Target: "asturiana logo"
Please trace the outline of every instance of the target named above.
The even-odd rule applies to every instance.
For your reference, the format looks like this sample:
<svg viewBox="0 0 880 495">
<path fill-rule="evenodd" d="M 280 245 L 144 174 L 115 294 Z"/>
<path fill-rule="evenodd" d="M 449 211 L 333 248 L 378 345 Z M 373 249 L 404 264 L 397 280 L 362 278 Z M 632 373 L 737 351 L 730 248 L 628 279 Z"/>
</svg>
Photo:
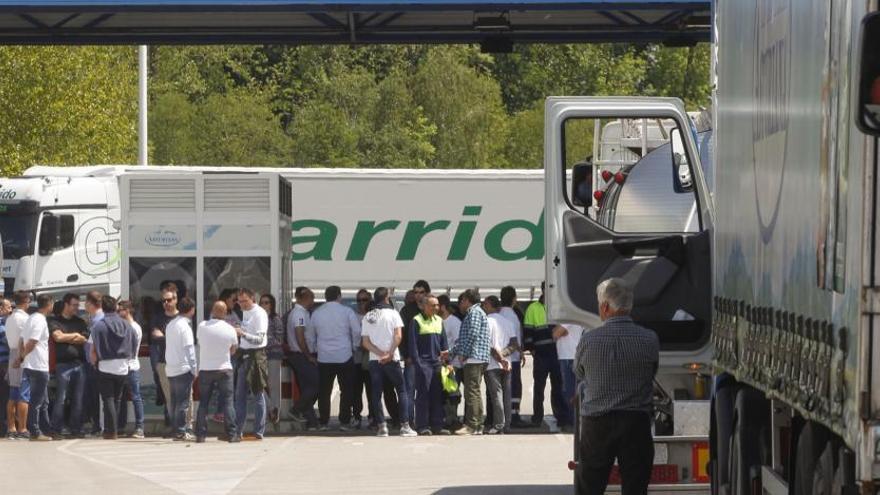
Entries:
<svg viewBox="0 0 880 495">
<path fill-rule="evenodd" d="M 172 231 L 160 229 L 153 232 L 148 233 L 145 238 L 145 242 L 151 246 L 167 248 L 175 246 L 180 243 L 181 239 L 178 233 Z"/>
</svg>

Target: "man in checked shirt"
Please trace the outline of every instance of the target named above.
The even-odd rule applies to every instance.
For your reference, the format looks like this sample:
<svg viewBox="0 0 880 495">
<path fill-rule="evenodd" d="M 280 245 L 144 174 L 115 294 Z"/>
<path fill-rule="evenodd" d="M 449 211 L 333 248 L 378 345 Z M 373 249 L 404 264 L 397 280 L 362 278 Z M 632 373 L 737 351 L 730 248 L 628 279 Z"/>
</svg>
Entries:
<svg viewBox="0 0 880 495">
<path fill-rule="evenodd" d="M 604 324 L 584 334 L 579 343 L 575 358 L 575 374 L 582 384 L 580 405 L 581 419 L 580 460 L 578 466 L 582 495 L 604 494 L 610 473 L 616 458 L 620 471 L 623 495 L 646 494 L 651 474 L 654 454 L 651 425 L 653 382 L 659 363 L 659 341 L 655 332 L 636 325 L 630 316 L 633 304 L 633 290 L 623 279 L 611 278 L 599 284 L 597 291 L 600 317 Z"/>
</svg>

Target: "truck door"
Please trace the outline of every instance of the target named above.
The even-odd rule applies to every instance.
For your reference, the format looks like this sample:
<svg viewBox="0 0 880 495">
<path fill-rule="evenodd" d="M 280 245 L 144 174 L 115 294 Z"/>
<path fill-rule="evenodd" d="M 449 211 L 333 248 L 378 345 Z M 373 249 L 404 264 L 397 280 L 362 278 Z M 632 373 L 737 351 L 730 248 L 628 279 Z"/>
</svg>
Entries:
<svg viewBox="0 0 880 495">
<path fill-rule="evenodd" d="M 709 336 L 711 307 L 710 242 L 712 220 L 710 198 L 690 121 L 680 100 L 661 98 L 549 98 L 545 107 L 545 230 L 548 321 L 577 322 L 592 328 L 600 324 L 596 288 L 601 281 L 613 277 L 623 278 L 633 286 L 635 294 L 633 319 L 658 333 L 663 351 L 696 351 L 705 348 Z M 592 169 L 592 162 L 603 163 L 600 149 L 590 154 L 589 144 L 600 141 L 590 130 L 603 128 L 606 122 L 617 119 L 635 129 L 618 145 L 634 152 L 633 158 L 619 163 L 615 171 Z M 638 127 L 649 120 L 658 132 L 640 139 Z M 648 137 L 655 143 L 649 148 L 644 145 Z"/>
</svg>

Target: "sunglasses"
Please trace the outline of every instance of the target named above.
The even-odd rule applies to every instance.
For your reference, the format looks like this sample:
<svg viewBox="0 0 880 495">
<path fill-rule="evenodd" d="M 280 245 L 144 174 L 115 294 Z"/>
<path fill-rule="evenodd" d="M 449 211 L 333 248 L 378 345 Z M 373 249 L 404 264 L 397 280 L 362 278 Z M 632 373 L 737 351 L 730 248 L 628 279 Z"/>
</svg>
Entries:
<svg viewBox="0 0 880 495">
<path fill-rule="evenodd" d="M 163 299 L 163 302 L 166 303 L 170 303 L 176 300 L 174 299 L 176 298 L 166 298 L 168 299 Z"/>
</svg>

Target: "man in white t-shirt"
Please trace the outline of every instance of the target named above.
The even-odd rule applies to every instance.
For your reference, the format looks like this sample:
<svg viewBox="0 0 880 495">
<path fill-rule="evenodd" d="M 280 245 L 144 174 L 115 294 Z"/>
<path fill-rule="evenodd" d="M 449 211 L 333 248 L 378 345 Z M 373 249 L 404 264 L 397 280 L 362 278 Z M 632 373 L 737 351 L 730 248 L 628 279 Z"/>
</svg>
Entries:
<svg viewBox="0 0 880 495">
<path fill-rule="evenodd" d="M 207 419 L 209 406 L 215 391 L 219 394 L 221 411 L 223 409 L 226 432 L 230 443 L 240 442 L 241 438 L 238 433 L 233 400 L 233 368 L 230 357 L 235 352 L 238 342 L 235 328 L 225 321 L 228 315 L 226 303 L 217 300 L 212 307 L 211 319 L 200 323 L 197 330 L 199 365 L 199 386 L 200 394 L 196 425 L 196 443 L 203 443 L 208 435 Z"/>
<path fill-rule="evenodd" d="M 28 416 L 28 428 L 31 441 L 52 441 L 51 437 L 42 433 L 41 427 L 50 428 L 50 422 L 48 412 L 49 354 L 48 348 L 49 332 L 46 317 L 51 313 L 54 301 L 51 296 L 44 294 L 37 297 L 37 311 L 30 315 L 20 337 L 22 343 L 19 360 L 25 378 L 28 382 L 30 389 L 30 406 Z"/>
<path fill-rule="evenodd" d="M 512 416 L 511 411 L 511 364 L 508 357 L 519 349 L 515 328 L 508 320 L 499 314 L 501 303 L 499 298 L 495 296 L 489 296 L 484 299 L 482 306 L 489 320 L 490 348 L 491 357 L 485 375 L 488 396 L 487 405 L 487 412 L 488 434 L 497 434 L 505 432 L 509 427 Z"/>
<path fill-rule="evenodd" d="M 171 404 L 171 422 L 175 441 L 194 441 L 194 436 L 187 431 L 187 412 L 192 406 L 192 385 L 197 372 L 197 366 L 193 332 L 191 326 L 191 320 L 195 314 L 195 303 L 188 297 L 183 297 L 178 304 L 179 314 L 168 323 L 165 329 L 165 372 L 169 381 Z"/>
<path fill-rule="evenodd" d="M 510 427 L 521 428 L 529 427 L 530 423 L 523 421 L 519 414 L 522 395 L 522 382 L 521 373 L 522 367 L 525 363 L 525 356 L 523 351 L 522 314 L 517 312 L 518 303 L 516 289 L 511 286 L 504 286 L 500 292 L 501 307 L 499 314 L 507 319 L 514 327 L 517 336 L 517 340 L 520 350 L 510 355 L 511 369 L 511 414 Z"/>
<path fill-rule="evenodd" d="M 577 348 L 584 330 L 582 326 L 575 324 L 562 324 L 554 327 L 553 332 L 553 339 L 555 340 L 558 355 L 562 378 L 564 404 L 569 411 L 569 417 L 574 417 L 574 411 L 572 401 L 575 395 L 577 384 L 576 378 L 574 372 L 573 365 Z M 571 427 L 563 425 L 563 431 L 569 432 Z"/>
<path fill-rule="evenodd" d="M 31 294 L 26 291 L 17 291 L 13 297 L 15 308 L 6 320 L 6 336 L 10 351 L 7 379 L 10 388 L 8 401 L 6 406 L 7 410 L 9 431 L 7 435 L 9 439 L 25 438 L 29 435 L 27 431 L 30 395 L 28 383 L 22 381 L 23 370 L 20 365 L 21 336 L 26 326 L 29 317 L 27 309 L 31 301 Z"/>
<path fill-rule="evenodd" d="M 295 306 L 288 317 L 287 326 L 287 341 L 290 348 L 289 362 L 294 371 L 295 378 L 300 391 L 299 399 L 293 404 L 293 419 L 299 423 L 305 423 L 308 430 L 317 430 L 318 420 L 314 410 L 314 405 L 318 398 L 319 382 L 319 375 L 316 356 L 316 334 L 307 331 L 310 327 L 310 311 L 314 304 L 314 292 L 307 287 L 301 286 L 295 289 Z"/>
<path fill-rule="evenodd" d="M 400 436 L 417 436 L 416 432 L 410 427 L 409 406 L 409 396 L 406 392 L 399 349 L 402 338 L 403 322 L 400 316 L 390 303 L 388 289 L 380 286 L 374 291 L 373 298 L 374 304 L 372 309 L 365 315 L 361 324 L 362 346 L 370 351 L 369 364 L 372 383 L 371 401 L 377 416 L 378 436 L 387 437 L 389 433 L 382 406 L 383 381 L 387 379 L 392 383 L 397 393 L 401 425 Z"/>
<path fill-rule="evenodd" d="M 265 434 L 267 410 L 265 391 L 268 385 L 268 360 L 266 349 L 268 342 L 268 332 L 269 318 L 267 312 L 257 304 L 257 294 L 251 289 L 241 288 L 238 295 L 238 302 L 243 312 L 241 326 L 235 330 L 240 338 L 238 366 L 235 389 L 235 416 L 237 424 L 237 435 L 242 436 L 247 417 L 247 405 L 249 395 L 253 395 L 255 404 L 254 421 L 254 436 L 260 441 Z"/>
</svg>

